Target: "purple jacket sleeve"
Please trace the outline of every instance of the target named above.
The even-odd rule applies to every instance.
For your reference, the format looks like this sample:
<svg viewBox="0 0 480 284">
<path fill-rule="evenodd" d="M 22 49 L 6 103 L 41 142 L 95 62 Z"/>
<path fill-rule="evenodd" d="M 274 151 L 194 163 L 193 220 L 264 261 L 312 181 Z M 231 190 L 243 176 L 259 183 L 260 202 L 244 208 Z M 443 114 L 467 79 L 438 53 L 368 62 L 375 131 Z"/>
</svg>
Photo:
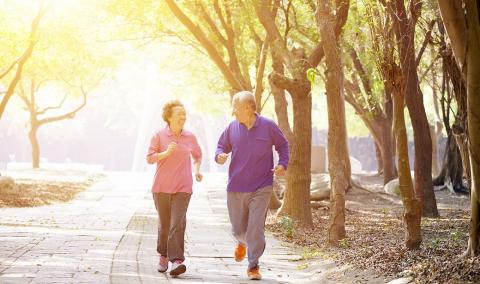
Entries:
<svg viewBox="0 0 480 284">
<path fill-rule="evenodd" d="M 232 149 L 229 137 L 229 132 L 230 126 L 228 126 L 223 132 L 220 137 L 218 141 L 214 159 L 217 161 L 217 156 L 222 153 L 230 153 Z"/>
<path fill-rule="evenodd" d="M 289 146 L 288 142 L 286 138 L 282 132 L 276 124 L 272 122 L 271 127 L 271 134 L 272 136 L 275 149 L 279 155 L 279 160 L 278 164 L 283 166 L 285 170 L 286 169 L 287 169 L 289 161 Z"/>
</svg>

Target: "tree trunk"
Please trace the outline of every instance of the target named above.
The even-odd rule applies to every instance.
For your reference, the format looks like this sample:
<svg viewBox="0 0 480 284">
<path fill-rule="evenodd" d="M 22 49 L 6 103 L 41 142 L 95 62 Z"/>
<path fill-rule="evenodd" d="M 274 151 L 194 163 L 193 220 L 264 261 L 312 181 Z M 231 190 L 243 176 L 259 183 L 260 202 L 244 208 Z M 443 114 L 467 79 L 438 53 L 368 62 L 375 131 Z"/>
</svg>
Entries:
<svg viewBox="0 0 480 284">
<path fill-rule="evenodd" d="M 402 201 L 405 211 L 404 215 L 405 237 L 405 241 L 407 249 L 415 249 L 419 247 L 421 243 L 421 207 L 414 190 L 410 173 L 409 159 L 408 154 L 408 146 L 404 114 L 404 102 L 403 92 L 401 91 L 393 95 L 394 105 L 394 128 L 396 139 L 396 143 L 398 159 L 399 184 Z"/>
<path fill-rule="evenodd" d="M 272 94 L 274 98 L 275 106 L 275 111 L 277 116 L 277 120 L 279 127 L 285 135 L 290 145 L 293 143 L 293 138 L 291 133 L 290 126 L 288 120 L 288 114 L 287 110 L 288 104 L 286 98 L 285 90 L 276 86 L 273 81 L 271 76 L 269 76 L 269 82 Z M 272 48 L 270 51 L 272 56 L 272 73 L 275 72 L 279 74 L 284 74 L 284 68 L 281 59 L 275 52 Z M 276 194 L 271 199 L 269 205 L 269 209 L 278 209 L 281 207 L 282 203 L 278 198 Z"/>
<path fill-rule="evenodd" d="M 393 150 L 394 145 L 393 140 L 394 140 L 392 128 L 392 116 L 388 117 L 387 113 L 387 118 L 383 120 L 381 124 L 382 146 L 381 151 L 382 155 L 383 165 L 384 185 L 397 177 L 395 164 L 394 157 L 395 159 L 395 154 Z"/>
<path fill-rule="evenodd" d="M 279 211 L 279 216 L 287 215 L 298 222 L 299 225 L 309 227 L 313 225 L 312 217 L 310 207 L 310 187 L 311 177 L 310 175 L 311 161 L 311 103 L 310 88 L 303 90 L 307 93 L 292 94 L 294 125 L 293 130 L 295 134 L 290 141 L 290 159 L 287 174 L 287 186 L 284 197 L 282 206 Z"/>
<path fill-rule="evenodd" d="M 310 85 L 305 76 L 303 84 L 298 84 L 298 93 L 291 93 L 293 108 L 293 132 L 291 131 L 288 119 L 286 94 L 285 90 L 277 80 L 284 75 L 284 69 L 281 57 L 274 48 L 271 49 L 273 70 L 269 77 L 269 81 L 275 101 L 275 109 L 279 126 L 286 136 L 289 142 L 290 152 L 290 159 L 286 179 L 286 187 L 282 205 L 278 212 L 279 216 L 286 215 L 290 217 L 294 220 L 301 226 L 309 227 L 313 225 L 310 204 L 310 186 L 311 178 L 310 174 L 311 156 L 311 106 Z"/>
<path fill-rule="evenodd" d="M 463 172 L 462 161 L 458 147 L 453 136 L 453 134 L 450 130 L 450 133 L 448 133 L 443 160 L 442 168 L 439 174 L 433 181 L 433 185 L 438 186 L 445 185 L 450 187 L 449 190 L 453 192 L 466 191 L 463 187 Z"/>
<path fill-rule="evenodd" d="M 437 139 L 436 130 L 434 125 L 429 125 L 430 129 L 430 135 L 432 139 L 432 174 L 433 176 L 437 176 L 439 172 L 438 163 L 438 147 L 437 149 L 438 144 Z"/>
<path fill-rule="evenodd" d="M 432 171 L 431 167 L 432 159 L 432 144 L 428 122 L 423 101 L 423 95 L 420 89 L 418 78 L 414 44 L 415 26 L 416 20 L 412 18 L 416 15 L 408 17 L 405 9 L 404 0 L 396 0 L 394 5 L 396 13 L 391 17 L 394 21 L 395 32 L 399 48 L 400 58 L 400 63 L 402 71 L 406 103 L 410 116 L 413 128 L 415 152 L 414 159 L 414 178 L 415 192 L 418 196 L 423 209 L 424 216 L 435 217 L 439 216 L 432 184 Z"/>
<path fill-rule="evenodd" d="M 375 150 L 377 162 L 377 173 L 378 175 L 382 175 L 384 171 L 384 168 L 382 154 L 382 150 L 380 149 L 384 146 L 378 144 L 377 141 L 374 141 Z"/>
<path fill-rule="evenodd" d="M 36 124 L 32 121 L 32 125 L 30 130 L 29 133 L 29 139 L 31 144 L 32 150 L 31 154 L 32 156 L 32 169 L 36 169 L 40 167 L 40 149 L 38 139 L 37 137 L 38 125 Z"/>
<path fill-rule="evenodd" d="M 461 171 L 465 174 L 462 176 L 462 188 L 463 186 L 463 177 L 465 177 L 467 181 L 468 187 L 469 189 L 471 185 L 471 179 L 470 172 L 471 174 L 470 160 L 468 146 L 468 138 L 465 130 L 455 125 L 452 128 L 452 130 L 453 136 L 458 147 L 461 159 L 461 166 L 463 167 L 463 171 Z"/>
<path fill-rule="evenodd" d="M 350 175 L 349 160 L 344 158 L 348 153 L 344 95 L 342 62 L 340 57 L 341 49 L 339 41 L 334 32 L 335 22 L 335 17 L 332 13 L 329 6 L 328 1 L 317 1 L 317 17 L 318 29 L 324 43 L 324 50 L 327 70 L 325 71 L 326 83 L 327 104 L 329 129 L 328 130 L 328 159 L 329 163 L 328 167 L 330 176 L 331 184 L 330 203 L 331 201 L 330 217 L 328 233 L 328 242 L 333 245 L 338 245 L 338 241 L 345 238 L 346 234 L 345 227 L 345 193 L 349 187 Z"/>
<path fill-rule="evenodd" d="M 269 203 L 269 205 L 268 209 L 273 210 L 275 210 L 281 207 L 281 203 L 282 204 L 277 195 L 275 191 L 276 190 L 273 190 L 271 196 Z"/>
<path fill-rule="evenodd" d="M 480 34 L 479 7 L 477 1 L 471 0 L 465 0 L 466 15 L 467 23 L 467 52 L 466 59 L 467 74 L 466 79 L 467 85 L 468 127 L 471 171 L 471 219 L 470 226 L 469 243 L 467 251 L 467 255 L 476 256 L 480 254 L 480 200 L 479 196 L 480 192 L 479 185 L 480 187 Z"/>
</svg>

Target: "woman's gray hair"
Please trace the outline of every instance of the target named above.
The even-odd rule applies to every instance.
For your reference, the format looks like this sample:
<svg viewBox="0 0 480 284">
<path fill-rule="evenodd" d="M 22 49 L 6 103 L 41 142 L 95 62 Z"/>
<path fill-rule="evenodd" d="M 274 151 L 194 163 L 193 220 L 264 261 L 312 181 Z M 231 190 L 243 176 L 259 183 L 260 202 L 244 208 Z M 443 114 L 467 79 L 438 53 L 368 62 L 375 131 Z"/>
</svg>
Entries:
<svg viewBox="0 0 480 284">
<path fill-rule="evenodd" d="M 242 104 L 244 104 L 249 105 L 255 112 L 256 108 L 256 104 L 254 95 L 249 91 L 242 91 L 235 94 L 232 99 L 232 104 L 237 101 Z"/>
</svg>

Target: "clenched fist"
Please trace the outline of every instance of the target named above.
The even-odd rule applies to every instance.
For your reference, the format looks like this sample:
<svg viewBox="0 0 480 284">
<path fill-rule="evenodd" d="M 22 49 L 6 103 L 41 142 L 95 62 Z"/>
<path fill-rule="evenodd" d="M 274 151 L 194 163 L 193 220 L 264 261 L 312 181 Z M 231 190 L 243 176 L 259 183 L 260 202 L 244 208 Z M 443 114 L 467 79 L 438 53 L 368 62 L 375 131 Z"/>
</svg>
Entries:
<svg viewBox="0 0 480 284">
<path fill-rule="evenodd" d="M 222 153 L 218 155 L 217 158 L 217 163 L 223 165 L 226 161 L 229 155 L 230 154 Z"/>
<path fill-rule="evenodd" d="M 168 156 L 172 154 L 176 148 L 177 147 L 177 143 L 176 142 L 172 142 L 167 146 L 166 153 Z"/>
</svg>

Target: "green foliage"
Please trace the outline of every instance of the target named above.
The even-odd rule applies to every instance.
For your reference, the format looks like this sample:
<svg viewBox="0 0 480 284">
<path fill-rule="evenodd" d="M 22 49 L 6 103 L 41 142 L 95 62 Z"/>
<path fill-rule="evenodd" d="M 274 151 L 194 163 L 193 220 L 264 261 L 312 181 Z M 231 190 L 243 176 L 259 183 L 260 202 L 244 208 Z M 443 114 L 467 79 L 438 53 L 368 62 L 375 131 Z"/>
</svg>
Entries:
<svg viewBox="0 0 480 284">
<path fill-rule="evenodd" d="M 293 237 L 294 233 L 294 222 L 290 217 L 286 216 L 282 216 L 279 222 L 280 225 L 282 229 L 288 237 Z"/>
<path fill-rule="evenodd" d="M 338 243 L 341 248 L 348 248 L 349 246 L 348 239 L 346 238 L 339 240 Z"/>
<path fill-rule="evenodd" d="M 309 68 L 306 73 L 307 78 L 311 84 L 311 89 L 313 89 L 315 81 L 315 77 L 318 73 L 318 70 L 315 68 Z"/>
<path fill-rule="evenodd" d="M 327 259 L 328 257 L 328 256 L 324 251 L 312 248 L 304 248 L 300 259 L 298 260 L 308 260 L 320 257 L 323 259 Z"/>
<path fill-rule="evenodd" d="M 451 235 L 453 241 L 457 242 L 460 241 L 460 240 L 462 236 L 461 231 L 457 228 L 453 230 L 450 234 L 450 237 Z"/>
<path fill-rule="evenodd" d="M 428 248 L 433 249 L 438 249 L 438 248 L 441 244 L 441 239 L 437 238 L 436 238 L 429 240 L 426 244 Z"/>
<path fill-rule="evenodd" d="M 303 270 L 308 268 L 309 266 L 309 264 L 308 263 L 304 263 L 304 264 L 299 265 L 295 268 L 298 270 Z"/>
</svg>

